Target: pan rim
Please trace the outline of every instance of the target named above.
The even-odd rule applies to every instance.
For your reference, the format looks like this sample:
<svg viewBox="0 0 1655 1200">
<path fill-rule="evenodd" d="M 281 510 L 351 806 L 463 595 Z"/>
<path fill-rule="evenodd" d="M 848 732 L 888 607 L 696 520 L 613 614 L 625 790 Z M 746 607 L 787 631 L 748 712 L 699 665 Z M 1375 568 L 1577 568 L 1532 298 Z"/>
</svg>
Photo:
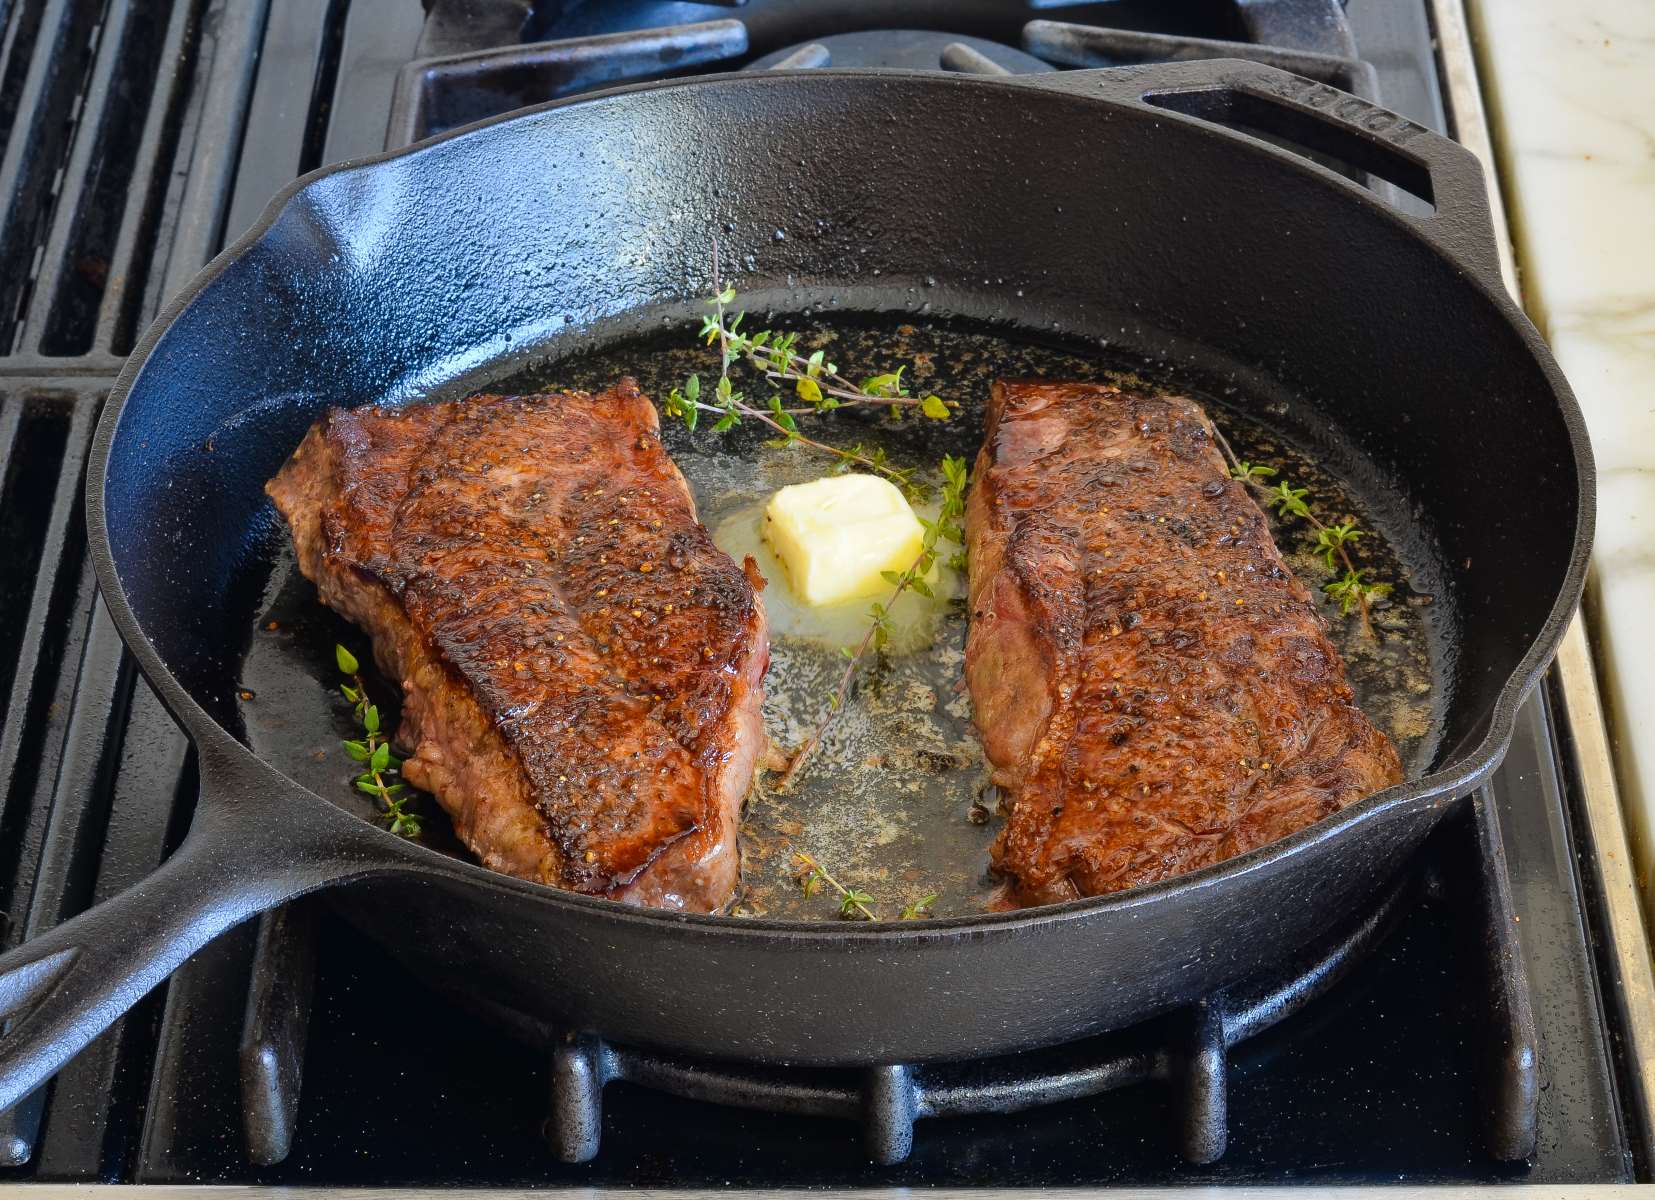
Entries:
<svg viewBox="0 0 1655 1200">
<path fill-rule="evenodd" d="M 1487 730 L 1479 742 L 1418 779 L 1382 790 L 1280 840 L 1227 860 L 1150 885 L 1045 906 L 911 922 L 783 921 L 644 908 L 504 875 L 400 838 L 370 822 L 391 872 L 434 874 L 619 921 L 637 921 L 689 930 L 845 947 L 860 944 L 885 948 L 968 931 L 999 937 L 1032 924 L 1047 925 L 1152 904 L 1282 863 L 1353 826 L 1401 808 L 1445 805 L 1471 791 L 1499 765 L 1512 738 L 1518 710 L 1539 683 L 1580 603 L 1589 566 L 1596 507 L 1595 467 L 1580 406 L 1543 338 L 1502 285 L 1468 266 L 1397 211 L 1373 199 L 1378 214 L 1449 264 L 1519 337 L 1550 388 L 1573 453 L 1578 483 L 1573 551 L 1550 611 L 1489 709 Z M 252 225 L 201 269 L 156 315 L 124 363 L 103 406 L 88 458 L 85 498 L 88 548 L 105 603 L 123 642 L 194 745 L 278 771 L 211 717 L 164 663 L 129 604 L 111 550 L 104 502 L 109 462 L 124 409 L 152 353 L 182 313 L 269 232 L 300 195 L 322 180 L 424 153 L 450 141 L 482 135 L 496 125 L 536 119 L 551 111 L 608 102 L 633 94 L 717 85 L 784 87 L 828 79 L 918 83 L 931 87 L 995 88 L 1011 94 L 1042 86 L 1024 77 L 1003 78 L 863 68 L 757 73 L 733 72 L 620 86 L 502 114 L 414 144 L 332 164 L 297 178 L 275 195 Z M 1356 200 L 1367 194 L 1359 184 L 1260 139 L 1167 109 L 1153 108 L 1156 118 L 1226 142 L 1243 141 L 1251 148 Z M 1141 102 L 1044 88 L 1071 103 L 1132 111 L 1150 108 Z M 289 777 L 288 796 L 337 810 L 339 806 Z M 1269 69 L 1236 60 L 1213 60 L 1200 65 L 1218 76 L 1224 68 Z"/>
</svg>

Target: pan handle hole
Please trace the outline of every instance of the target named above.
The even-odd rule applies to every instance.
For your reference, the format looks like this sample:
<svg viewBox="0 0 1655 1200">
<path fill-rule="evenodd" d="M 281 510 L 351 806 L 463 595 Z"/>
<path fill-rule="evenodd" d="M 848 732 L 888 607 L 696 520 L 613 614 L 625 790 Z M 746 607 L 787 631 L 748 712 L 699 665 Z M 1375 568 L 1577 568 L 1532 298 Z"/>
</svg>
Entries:
<svg viewBox="0 0 1655 1200">
<path fill-rule="evenodd" d="M 1394 208 L 1416 215 L 1431 215 L 1436 209 L 1429 170 L 1420 162 L 1331 113 L 1289 107 L 1255 93 L 1228 88 L 1211 88 L 1146 94 L 1143 102 L 1254 136 L 1321 165 L 1370 190 Z"/>
</svg>

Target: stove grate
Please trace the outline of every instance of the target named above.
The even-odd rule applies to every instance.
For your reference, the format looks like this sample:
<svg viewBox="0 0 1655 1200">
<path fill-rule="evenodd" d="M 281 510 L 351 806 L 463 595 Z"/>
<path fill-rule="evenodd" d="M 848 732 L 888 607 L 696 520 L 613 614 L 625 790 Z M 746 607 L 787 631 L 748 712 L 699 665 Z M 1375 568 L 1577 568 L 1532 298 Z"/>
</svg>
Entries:
<svg viewBox="0 0 1655 1200">
<path fill-rule="evenodd" d="M 264 18 L 261 5 L 215 0 L 20 0 L 0 7 L 0 132 L 0 545 L 0 910 L 0 944 L 7 949 L 139 881 L 162 861 L 186 828 L 194 792 L 187 744 L 135 671 L 100 600 L 86 552 L 82 489 L 92 433 L 113 378 L 161 299 L 216 251 L 225 196 L 205 184 L 196 140 L 235 125 Z M 160 999 L 153 997 L 120 1022 L 44 1089 L 0 1117 L 0 1166 L 30 1163 L 44 1176 L 119 1178 L 127 1168 L 142 1119 Z"/>
<path fill-rule="evenodd" d="M 727 19 L 519 44 L 514 38 L 508 44 L 417 58 L 399 73 L 385 145 L 400 146 L 505 112 L 606 86 L 686 74 L 715 63 L 721 68 L 796 69 L 831 67 L 900 67 L 991 74 L 1023 73 L 1057 67 L 1082 68 L 1192 59 L 1241 58 L 1293 71 L 1377 101 L 1379 83 L 1373 65 L 1354 57 L 1342 10 L 1330 0 L 1293 0 L 1298 9 L 1327 9 L 1317 24 L 1335 30 L 1304 45 L 1196 37 L 1064 21 L 1032 20 L 1015 32 L 1022 50 L 984 38 L 901 27 L 901 14 L 885 15 L 874 29 L 826 33 L 804 43 L 784 46 L 748 59 L 753 43 L 744 20 Z M 434 5 L 421 46 L 454 44 L 459 38 L 450 23 L 458 20 L 445 2 Z M 1256 25 L 1302 29 L 1310 18 L 1302 11 L 1296 24 L 1280 13 L 1266 19 L 1267 3 L 1247 8 Z"/>
<path fill-rule="evenodd" d="M 886 1166 L 904 1162 L 912 1151 L 918 1119 L 1013 1113 L 1155 1080 L 1171 1089 L 1176 1113 L 1176 1149 L 1191 1164 L 1215 1163 L 1228 1148 L 1228 1060 L 1232 1048 L 1294 1015 L 1331 989 L 1378 945 L 1424 890 L 1442 892 L 1444 884 L 1417 873 L 1388 892 L 1372 910 L 1335 938 L 1281 966 L 1276 972 L 1134 1028 L 1074 1043 L 973 1062 L 818 1069 L 703 1062 L 612 1044 L 586 1033 L 559 1030 L 459 991 L 450 998 L 551 1057 L 550 1111 L 544 1129 L 556 1155 L 567 1164 L 590 1161 L 600 1152 L 604 1089 L 623 1081 L 695 1101 L 727 1107 L 857 1121 L 869 1160 Z M 1480 914 L 1476 956 L 1495 1017 L 1486 1025 L 1488 1068 L 1481 1083 L 1484 1148 L 1499 1161 L 1520 1161 L 1534 1153 L 1537 1128 L 1537 1037 L 1514 923 L 1500 831 L 1486 795 L 1476 801 L 1475 834 L 1483 868 L 1474 901 Z M 312 969 L 314 928 L 304 906 L 267 919 L 261 931 L 242 1048 L 243 1121 L 255 1162 L 281 1162 L 294 1138 Z"/>
<path fill-rule="evenodd" d="M 1393 888 L 1368 915 L 1332 943 L 1286 966 L 1275 977 L 1223 994 L 1140 1027 L 1072 1044 L 976 1062 L 879 1066 L 842 1072 L 707 1065 L 611 1045 L 587 1035 L 552 1037 L 552 1097 L 547 1132 L 557 1153 L 566 1162 L 590 1161 L 599 1151 L 603 1089 L 619 1079 L 709 1103 L 858 1121 L 868 1158 L 883 1166 L 905 1161 L 912 1151 L 917 1119 L 1011 1113 L 1154 1080 L 1172 1088 L 1179 1151 L 1191 1164 L 1215 1163 L 1227 1147 L 1228 1054 L 1231 1047 L 1291 1015 L 1328 990 L 1392 928 L 1412 887 Z M 1523 1126 L 1526 1115 L 1490 1104 L 1490 1133 L 1505 1135 L 1496 1125 Z M 1514 1141 L 1518 1159 L 1527 1152 Z"/>
</svg>

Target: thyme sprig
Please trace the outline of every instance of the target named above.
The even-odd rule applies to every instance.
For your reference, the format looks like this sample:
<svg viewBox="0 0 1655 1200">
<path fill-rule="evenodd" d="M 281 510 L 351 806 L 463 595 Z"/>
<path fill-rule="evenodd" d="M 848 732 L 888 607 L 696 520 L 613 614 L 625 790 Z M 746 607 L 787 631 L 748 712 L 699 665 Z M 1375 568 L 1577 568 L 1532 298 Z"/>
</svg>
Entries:
<svg viewBox="0 0 1655 1200">
<path fill-rule="evenodd" d="M 408 807 L 412 798 L 406 794 L 407 785 L 399 779 L 389 784 L 386 779 L 398 776 L 402 760 L 392 754 L 388 739 L 381 730 L 379 709 L 369 700 L 356 657 L 342 645 L 336 645 L 336 660 L 339 670 L 350 681 L 341 685 L 341 694 L 354 705 L 354 713 L 365 734 L 361 740 L 343 740 L 342 745 L 351 758 L 367 767 L 354 781 L 357 789 L 374 797 L 391 833 L 411 839 L 421 837 L 423 817 Z"/>
<path fill-rule="evenodd" d="M 872 376 L 853 385 L 819 349 L 805 356 L 798 353 L 798 334 L 767 330 L 746 334 L 740 328 L 746 313 L 728 314 L 737 292 L 721 282 L 716 241 L 713 253 L 713 296 L 706 302 L 713 312 L 705 317 L 699 334 L 709 345 L 718 344 L 721 368 L 707 399 L 699 373 L 690 373 L 681 387 L 671 389 L 662 404 L 666 416 L 681 419 L 688 430 L 695 431 L 703 414 L 717 414 L 711 431 L 724 432 L 751 418 L 777 433 L 774 445 L 800 445 L 834 458 L 840 471 L 860 467 L 891 480 L 912 500 L 924 499 L 924 489 L 915 482 L 913 469 L 893 466 L 882 451 L 857 444 L 850 447 L 834 446 L 799 432 L 796 416 L 867 405 L 887 406 L 895 418 L 907 407 L 917 407 L 928 419 L 947 420 L 956 405 L 934 394 L 913 396 L 903 382 L 904 368 Z M 805 406 L 789 406 L 775 390 L 764 403 L 756 403 L 735 387 L 729 371 L 737 361 L 747 361 L 774 387 L 788 381 Z"/>
<path fill-rule="evenodd" d="M 719 418 L 712 426 L 713 432 L 722 432 L 739 424 L 744 419 L 756 420 L 778 434 L 772 445 L 800 445 L 835 459 L 839 471 L 859 467 L 886 478 L 898 486 L 911 501 L 923 499 L 923 488 L 916 483 L 914 469 L 892 466 L 882 451 L 870 451 L 859 443 L 849 448 L 835 446 L 810 437 L 800 432 L 792 412 L 783 407 L 779 395 L 771 395 L 768 411 L 750 403 L 742 392 L 733 388 L 728 375 L 720 375 L 714 387 L 715 402 L 703 401 L 700 376 L 692 373 L 682 387 L 670 390 L 662 406 L 667 416 L 683 418 L 685 427 L 694 431 L 701 413 L 719 413 Z"/>
<path fill-rule="evenodd" d="M 847 661 L 835 691 L 829 696 L 829 707 L 813 731 L 793 754 L 777 785 L 778 792 L 788 790 L 830 724 L 834 714 L 843 706 L 859 665 L 870 650 L 882 650 L 888 645 L 892 630 L 890 611 L 901 595 L 910 590 L 930 599 L 935 593 L 927 578 L 937 560 L 940 542 L 946 541 L 960 547 L 947 560 L 950 567 L 957 570 L 964 568 L 964 535 L 962 526 L 969 469 L 964 459 L 946 455 L 942 462 L 943 484 L 941 505 L 935 521 L 919 518 L 923 531 L 921 551 L 903 572 L 886 571 L 881 574 L 893 590 L 885 601 L 871 604 L 869 626 L 858 646 L 840 648 Z"/>
<path fill-rule="evenodd" d="M 801 889 L 807 898 L 814 895 L 822 883 L 828 884 L 840 897 L 840 914 L 843 919 L 859 918 L 869 921 L 878 921 L 871 907 L 875 902 L 873 897 L 860 889 L 848 888 L 832 876 L 813 856 L 797 851 L 792 858 L 798 869 L 798 876 Z"/>
<path fill-rule="evenodd" d="M 839 896 L 839 911 L 842 919 L 880 920 L 873 907 L 877 902 L 872 895 L 859 888 L 842 884 L 813 856 L 802 852 L 794 852 L 795 873 L 804 896 L 808 898 L 816 894 L 824 882 Z M 921 919 L 930 915 L 929 908 L 939 898 L 935 892 L 908 903 L 900 911 L 899 920 Z"/>
<path fill-rule="evenodd" d="M 1267 506 L 1285 518 L 1304 520 L 1315 533 L 1314 549 L 1331 572 L 1339 573 L 1337 578 L 1323 585 L 1321 589 L 1337 603 L 1341 616 L 1357 611 L 1365 636 L 1375 637 L 1371 616 L 1371 603 L 1390 596 L 1394 588 L 1390 583 L 1369 581 L 1370 570 L 1356 567 L 1349 548 L 1367 535 L 1350 517 L 1329 526 L 1312 510 L 1308 488 L 1294 488 L 1287 480 L 1268 481 L 1279 474 L 1276 468 L 1239 460 L 1225 439 L 1220 434 L 1216 440 L 1229 464 L 1229 474 L 1261 495 Z"/>
<path fill-rule="evenodd" d="M 807 405 L 784 409 L 790 414 L 830 411 L 842 407 L 887 406 L 893 417 L 900 417 L 903 407 L 918 407 L 927 418 L 947 420 L 953 406 L 934 393 L 921 397 L 911 394 L 902 379 L 906 367 L 872 376 L 855 383 L 843 376 L 820 348 L 807 355 L 798 354 L 798 334 L 767 330 L 745 335 L 740 331 L 746 312 L 728 316 L 728 307 L 737 299 L 735 287 L 719 287 L 715 250 L 714 278 L 716 293 L 708 302 L 714 311 L 704 317 L 700 333 L 707 345 L 720 344 L 722 378 L 737 360 L 744 360 L 774 384 L 792 383 L 795 395 Z"/>
</svg>

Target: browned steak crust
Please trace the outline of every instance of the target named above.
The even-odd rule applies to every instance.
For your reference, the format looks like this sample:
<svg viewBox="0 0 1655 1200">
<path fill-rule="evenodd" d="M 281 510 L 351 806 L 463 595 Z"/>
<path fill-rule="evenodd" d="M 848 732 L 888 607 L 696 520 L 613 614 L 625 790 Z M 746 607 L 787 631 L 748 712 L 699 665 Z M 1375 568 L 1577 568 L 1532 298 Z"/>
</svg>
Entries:
<svg viewBox="0 0 1655 1200">
<path fill-rule="evenodd" d="M 1285 567 L 1262 513 L 1242 484 L 1229 479 L 1204 412 L 1188 398 L 1125 391 L 1103 383 L 996 382 L 967 512 L 971 615 L 966 672 L 985 749 L 1010 802 L 1009 818 L 991 856 L 1020 903 L 1044 903 L 1142 885 L 1213 863 L 1276 840 L 1402 778 L 1396 748 L 1357 708 L 1343 666 L 1302 583 Z"/>
<path fill-rule="evenodd" d="M 696 518 L 688 487 L 661 445 L 655 409 L 628 378 L 608 392 L 494 396 L 398 409 L 332 410 L 309 434 L 267 489 L 292 527 L 300 569 L 317 583 L 321 599 L 370 632 L 379 664 L 406 694 L 398 742 L 411 749 L 403 774 L 442 802 L 463 841 L 492 869 L 576 891 L 661 907 L 711 912 L 729 901 L 737 882 L 736 828 L 762 740 L 759 711 L 768 652 L 766 621 L 751 561 L 746 572 L 715 547 Z"/>
</svg>

